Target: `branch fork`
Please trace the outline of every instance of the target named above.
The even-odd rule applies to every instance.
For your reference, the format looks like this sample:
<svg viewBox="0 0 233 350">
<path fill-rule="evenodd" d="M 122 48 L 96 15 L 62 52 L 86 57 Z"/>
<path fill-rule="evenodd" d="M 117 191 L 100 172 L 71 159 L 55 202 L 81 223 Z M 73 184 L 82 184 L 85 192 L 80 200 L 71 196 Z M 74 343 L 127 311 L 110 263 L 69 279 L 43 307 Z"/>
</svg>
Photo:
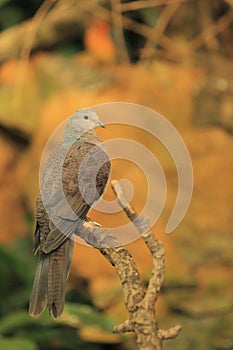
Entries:
<svg viewBox="0 0 233 350">
<path fill-rule="evenodd" d="M 114 327 L 112 332 L 117 333 L 135 332 L 136 342 L 139 350 L 161 350 L 163 341 L 177 337 L 181 330 L 181 326 L 177 325 L 166 330 L 159 329 L 156 319 L 156 302 L 159 296 L 164 276 L 165 262 L 165 252 L 163 244 L 155 237 L 150 228 L 150 223 L 148 218 L 140 216 L 127 201 L 124 195 L 123 189 L 117 181 L 112 181 L 111 184 L 113 190 L 117 197 L 118 202 L 127 216 L 133 223 L 143 239 L 152 256 L 152 272 L 146 292 L 140 277 L 140 275 L 134 260 L 128 251 L 120 245 L 116 238 L 110 235 L 107 229 L 101 229 L 99 224 L 89 221 L 84 223 L 77 234 L 89 244 L 98 249 L 103 255 L 115 268 L 121 281 L 125 304 L 129 314 L 129 318 L 121 324 Z"/>
</svg>

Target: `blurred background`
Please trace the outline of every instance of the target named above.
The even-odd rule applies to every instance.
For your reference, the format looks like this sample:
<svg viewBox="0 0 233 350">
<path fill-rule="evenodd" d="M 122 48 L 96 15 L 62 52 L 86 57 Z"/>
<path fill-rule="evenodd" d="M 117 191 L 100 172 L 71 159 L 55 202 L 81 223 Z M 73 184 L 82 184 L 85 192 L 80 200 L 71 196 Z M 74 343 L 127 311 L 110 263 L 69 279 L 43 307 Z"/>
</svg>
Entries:
<svg viewBox="0 0 233 350">
<path fill-rule="evenodd" d="M 157 305 L 159 326 L 163 329 L 179 323 L 184 327 L 179 337 L 164 344 L 164 349 L 214 350 L 233 349 L 232 284 L 232 200 L 233 64 L 233 0 L 141 0 L 135 1 L 105 0 L 0 0 L 0 258 L 0 348 L 6 350 L 107 349 L 120 350 L 135 349 L 134 337 L 130 335 L 112 335 L 112 325 L 127 319 L 120 282 L 114 270 L 98 251 L 76 244 L 72 267 L 67 289 L 66 307 L 62 317 L 57 321 L 52 320 L 47 312 L 35 319 L 28 316 L 28 303 L 36 261 L 31 252 L 34 223 L 34 202 L 38 192 L 38 175 L 40 160 L 46 142 L 53 130 L 77 109 L 111 101 L 122 101 L 140 104 L 156 110 L 173 123 L 185 141 L 192 159 L 195 179 L 193 198 L 187 215 L 172 235 L 164 235 L 165 227 L 175 201 L 177 192 L 177 172 L 169 153 L 158 141 L 138 129 L 115 126 L 97 132 L 105 140 L 117 137 L 129 137 L 142 143 L 158 157 L 166 175 L 168 194 L 164 211 L 153 229 L 157 237 L 164 242 L 166 253 L 166 271 L 162 292 Z M 112 178 L 130 178 L 136 189 L 131 202 L 139 212 L 145 202 L 146 182 L 141 171 L 131 165 L 114 161 Z M 140 239 L 127 246 L 137 262 L 145 285 L 150 277 L 151 259 Z M 102 224 L 112 226 L 126 220 L 123 216 L 103 216 L 93 211 L 90 216 Z M 114 199 L 113 193 L 108 188 L 105 198 Z"/>
</svg>

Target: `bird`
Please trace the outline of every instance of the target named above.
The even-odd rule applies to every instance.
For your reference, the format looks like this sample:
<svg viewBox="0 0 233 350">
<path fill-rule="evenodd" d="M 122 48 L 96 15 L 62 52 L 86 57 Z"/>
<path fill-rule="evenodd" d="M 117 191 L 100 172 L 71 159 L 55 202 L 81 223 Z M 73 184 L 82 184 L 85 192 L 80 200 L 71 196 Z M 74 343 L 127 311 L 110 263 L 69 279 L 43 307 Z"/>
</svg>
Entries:
<svg viewBox="0 0 233 350">
<path fill-rule="evenodd" d="M 96 113 L 90 108 L 78 109 L 66 122 L 62 141 L 51 152 L 46 163 L 39 195 L 36 200 L 35 213 L 36 224 L 34 235 L 33 252 L 38 258 L 29 305 L 29 315 L 38 316 L 48 307 L 50 315 L 55 318 L 59 317 L 63 312 L 65 300 L 65 289 L 72 258 L 74 242 L 73 235 L 78 233 L 80 227 L 87 219 L 87 213 L 94 203 L 99 200 L 105 189 L 110 176 L 111 166 L 108 154 L 106 152 L 102 141 L 93 129 L 98 126 L 105 127 Z"/>
</svg>

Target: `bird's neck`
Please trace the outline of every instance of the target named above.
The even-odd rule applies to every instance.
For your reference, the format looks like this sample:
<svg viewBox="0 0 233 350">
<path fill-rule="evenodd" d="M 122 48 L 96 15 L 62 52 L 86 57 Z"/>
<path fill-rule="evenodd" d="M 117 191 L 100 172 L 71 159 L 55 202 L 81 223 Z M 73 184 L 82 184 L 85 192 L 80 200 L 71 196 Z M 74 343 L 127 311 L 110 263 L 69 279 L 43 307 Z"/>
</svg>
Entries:
<svg viewBox="0 0 233 350">
<path fill-rule="evenodd" d="M 62 142 L 62 146 L 66 148 L 69 148 L 78 140 L 85 142 L 92 143 L 96 143 L 96 139 L 98 139 L 98 137 L 92 129 L 86 132 L 74 130 L 73 128 L 66 128 L 64 132 L 64 136 Z"/>
<path fill-rule="evenodd" d="M 73 134 L 70 134 L 67 136 L 63 138 L 62 142 L 62 146 L 66 148 L 70 148 L 76 140 L 80 138 L 81 135 L 80 135 L 77 133 Z"/>
</svg>

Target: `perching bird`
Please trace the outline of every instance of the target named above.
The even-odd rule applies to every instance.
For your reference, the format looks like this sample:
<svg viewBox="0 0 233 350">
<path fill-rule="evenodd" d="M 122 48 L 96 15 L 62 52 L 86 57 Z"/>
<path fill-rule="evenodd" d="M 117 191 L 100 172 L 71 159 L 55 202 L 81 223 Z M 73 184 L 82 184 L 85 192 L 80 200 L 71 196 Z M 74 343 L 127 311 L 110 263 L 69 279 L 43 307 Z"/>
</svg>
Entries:
<svg viewBox="0 0 233 350">
<path fill-rule="evenodd" d="M 93 203 L 102 195 L 108 180 L 110 171 L 110 162 L 101 140 L 91 128 L 99 126 L 104 127 L 94 110 L 89 109 L 81 109 L 74 113 L 69 119 L 65 127 L 63 140 L 52 152 L 46 164 L 39 196 L 36 201 L 36 224 L 33 253 L 39 256 L 30 300 L 29 313 L 33 316 L 40 315 L 48 305 L 50 313 L 56 318 L 61 315 L 64 306 L 66 281 L 69 273 L 73 249 L 72 235 L 76 232 L 85 220 L 88 212 Z"/>
</svg>

